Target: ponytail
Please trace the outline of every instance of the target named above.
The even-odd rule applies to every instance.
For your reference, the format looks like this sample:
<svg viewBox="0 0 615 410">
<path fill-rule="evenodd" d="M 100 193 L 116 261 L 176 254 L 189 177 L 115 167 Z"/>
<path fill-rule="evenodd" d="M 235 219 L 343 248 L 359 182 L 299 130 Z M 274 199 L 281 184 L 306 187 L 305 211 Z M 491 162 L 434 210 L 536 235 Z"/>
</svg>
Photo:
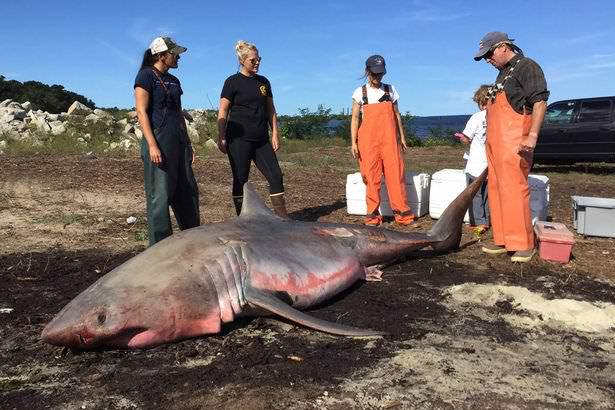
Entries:
<svg viewBox="0 0 615 410">
<path fill-rule="evenodd" d="M 154 59 L 150 49 L 148 48 L 144 53 L 141 65 L 141 69 L 148 67 L 152 67 L 154 64 Z"/>
</svg>

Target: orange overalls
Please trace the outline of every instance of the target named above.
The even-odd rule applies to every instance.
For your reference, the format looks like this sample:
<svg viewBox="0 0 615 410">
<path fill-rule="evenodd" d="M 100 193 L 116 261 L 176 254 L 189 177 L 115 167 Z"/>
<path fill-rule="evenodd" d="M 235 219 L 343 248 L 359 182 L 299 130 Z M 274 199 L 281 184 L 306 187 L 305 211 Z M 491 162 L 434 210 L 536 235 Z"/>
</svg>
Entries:
<svg viewBox="0 0 615 410">
<path fill-rule="evenodd" d="M 410 224 L 415 218 L 407 203 L 404 167 L 404 163 L 397 138 L 397 122 L 393 107 L 393 102 L 389 101 L 368 104 L 365 86 L 363 86 L 363 111 L 362 120 L 358 133 L 359 163 L 361 174 L 367 189 L 366 196 L 367 210 L 366 225 L 379 225 L 383 220 L 379 213 L 381 180 L 384 172 L 391 207 L 393 211 L 396 222 L 405 225 Z M 385 84 L 385 94 L 388 94 L 388 86 Z"/>
<path fill-rule="evenodd" d="M 523 136 L 528 134 L 531 123 L 531 114 L 519 114 L 509 104 L 505 92 L 501 91 L 496 94 L 496 98 L 487 104 L 487 136 L 488 182 L 488 195 L 494 243 L 500 246 L 505 246 L 507 251 L 516 251 L 532 249 L 534 245 L 534 237 L 529 203 L 530 199 L 530 193 L 528 183 L 528 177 L 532 162 L 532 153 L 520 155 L 517 151 L 518 146 Z"/>
</svg>

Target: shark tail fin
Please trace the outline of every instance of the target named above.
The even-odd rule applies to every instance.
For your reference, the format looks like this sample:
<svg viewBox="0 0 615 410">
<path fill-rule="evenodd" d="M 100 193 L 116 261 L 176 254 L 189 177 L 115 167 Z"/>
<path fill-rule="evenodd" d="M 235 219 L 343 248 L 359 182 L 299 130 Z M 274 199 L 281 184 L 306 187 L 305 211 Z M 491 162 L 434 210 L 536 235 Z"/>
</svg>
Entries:
<svg viewBox="0 0 615 410">
<path fill-rule="evenodd" d="M 455 249 L 459 247 L 462 232 L 463 218 L 470 205 L 472 200 L 487 176 L 487 168 L 483 173 L 462 191 L 455 200 L 449 204 L 437 222 L 427 234 L 430 239 L 434 242 L 432 246 L 435 250 L 441 251 Z"/>
</svg>

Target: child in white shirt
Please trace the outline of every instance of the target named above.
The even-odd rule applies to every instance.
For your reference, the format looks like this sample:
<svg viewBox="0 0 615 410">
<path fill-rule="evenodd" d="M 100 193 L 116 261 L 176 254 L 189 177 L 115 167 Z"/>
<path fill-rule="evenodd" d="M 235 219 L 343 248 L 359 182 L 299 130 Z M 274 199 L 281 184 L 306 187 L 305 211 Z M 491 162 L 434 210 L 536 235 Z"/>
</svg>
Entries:
<svg viewBox="0 0 615 410">
<path fill-rule="evenodd" d="M 472 98 L 478 105 L 480 111 L 472 115 L 468 121 L 465 128 L 462 133 L 456 133 L 455 137 L 459 139 L 462 143 L 470 144 L 469 153 L 464 154 L 464 157 L 467 161 L 465 169 L 467 184 L 469 184 L 482 174 L 487 167 L 486 144 L 486 107 L 488 100 L 488 85 L 481 85 Z M 490 223 L 487 190 L 487 181 L 485 181 L 475 196 L 469 211 L 470 225 L 477 228 L 481 233 L 488 229 Z"/>
</svg>

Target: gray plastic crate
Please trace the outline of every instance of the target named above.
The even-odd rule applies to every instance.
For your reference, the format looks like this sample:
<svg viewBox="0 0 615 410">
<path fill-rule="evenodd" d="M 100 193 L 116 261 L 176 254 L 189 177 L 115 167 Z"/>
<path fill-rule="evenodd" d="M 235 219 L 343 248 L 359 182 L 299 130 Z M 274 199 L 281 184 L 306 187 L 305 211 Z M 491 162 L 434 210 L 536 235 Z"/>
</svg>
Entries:
<svg viewBox="0 0 615 410">
<path fill-rule="evenodd" d="M 615 237 L 615 198 L 586 197 L 580 196 L 572 196 L 573 220 L 574 227 L 579 234 L 594 236 L 609 237 Z"/>
</svg>

